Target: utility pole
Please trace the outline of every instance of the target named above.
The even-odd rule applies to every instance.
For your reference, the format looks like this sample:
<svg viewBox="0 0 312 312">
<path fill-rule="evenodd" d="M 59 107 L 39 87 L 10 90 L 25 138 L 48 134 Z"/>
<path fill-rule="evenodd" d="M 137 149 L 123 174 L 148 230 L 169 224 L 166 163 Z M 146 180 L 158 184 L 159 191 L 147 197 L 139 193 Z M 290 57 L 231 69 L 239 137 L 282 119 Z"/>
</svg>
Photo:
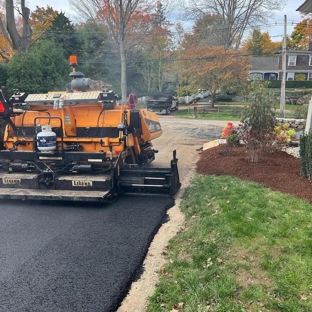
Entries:
<svg viewBox="0 0 312 312">
<path fill-rule="evenodd" d="M 282 75 L 281 86 L 280 105 L 280 117 L 285 117 L 285 99 L 286 79 L 286 55 L 287 35 L 287 17 L 288 16 L 284 15 L 284 34 L 282 52 Z"/>
</svg>

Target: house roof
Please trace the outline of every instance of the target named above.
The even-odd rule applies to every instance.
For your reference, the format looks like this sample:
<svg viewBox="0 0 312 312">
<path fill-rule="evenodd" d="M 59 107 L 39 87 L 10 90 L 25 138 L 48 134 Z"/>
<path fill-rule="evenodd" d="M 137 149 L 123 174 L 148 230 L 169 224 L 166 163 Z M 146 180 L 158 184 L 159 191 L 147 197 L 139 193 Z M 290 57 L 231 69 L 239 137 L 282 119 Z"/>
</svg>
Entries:
<svg viewBox="0 0 312 312">
<path fill-rule="evenodd" d="M 307 0 L 295 11 L 298 11 L 303 13 L 307 13 L 312 12 L 312 0 Z"/>
<path fill-rule="evenodd" d="M 295 54 L 298 55 L 312 55 L 312 51 L 310 50 L 294 50 L 288 49 L 290 50 L 286 50 L 286 54 L 289 55 Z M 274 53 L 277 54 L 282 54 L 282 50 L 278 50 Z"/>
<path fill-rule="evenodd" d="M 251 61 L 252 70 L 271 71 L 276 71 L 278 68 L 278 58 L 276 57 L 253 57 L 252 56 Z"/>
</svg>

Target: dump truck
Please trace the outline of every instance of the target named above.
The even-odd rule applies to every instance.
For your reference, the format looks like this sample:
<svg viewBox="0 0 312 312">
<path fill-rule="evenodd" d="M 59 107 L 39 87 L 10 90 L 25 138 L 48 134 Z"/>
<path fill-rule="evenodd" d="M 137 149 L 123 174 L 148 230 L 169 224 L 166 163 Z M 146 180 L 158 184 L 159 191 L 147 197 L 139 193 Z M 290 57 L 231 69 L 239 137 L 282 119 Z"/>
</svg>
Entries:
<svg viewBox="0 0 312 312">
<path fill-rule="evenodd" d="M 0 198 L 11 199 L 90 201 L 99 202 L 113 199 L 125 193 L 158 194 L 173 196 L 180 187 L 179 175 L 175 150 L 170 165 L 166 168 L 155 168 L 150 165 L 158 151 L 153 148 L 152 140 L 161 136 L 162 129 L 156 114 L 145 109 L 129 109 L 127 105 L 116 105 L 116 94 L 111 90 L 91 90 L 91 80 L 76 70 L 77 58 L 73 56 L 69 60 L 74 69 L 69 75 L 71 80 L 65 91 L 52 91 L 42 94 L 30 94 L 16 90 L 10 98 L 4 88 L 0 88 L 0 117 L 6 123 L 0 153 Z"/>
<path fill-rule="evenodd" d="M 159 94 L 155 94 L 152 96 L 147 98 L 146 102 L 147 108 L 148 111 L 165 113 L 167 116 L 172 111 L 178 110 L 178 101 L 173 95 L 164 93 L 157 93 Z"/>
</svg>

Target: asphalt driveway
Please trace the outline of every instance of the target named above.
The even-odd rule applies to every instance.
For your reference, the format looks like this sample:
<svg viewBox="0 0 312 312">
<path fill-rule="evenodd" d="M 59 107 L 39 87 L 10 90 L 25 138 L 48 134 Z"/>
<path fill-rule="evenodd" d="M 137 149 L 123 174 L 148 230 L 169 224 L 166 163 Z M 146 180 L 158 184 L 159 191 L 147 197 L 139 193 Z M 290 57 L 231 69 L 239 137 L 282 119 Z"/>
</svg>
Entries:
<svg viewBox="0 0 312 312">
<path fill-rule="evenodd" d="M 96 206 L 92 205 L 55 202 L 37 202 L 3 201 L 0 205 L 0 311 L 48 311 L 59 312 L 82 311 L 103 312 L 115 311 L 130 287 L 131 282 L 138 276 L 149 245 L 164 219 L 167 209 L 173 205 L 173 200 L 169 198 L 134 196 L 124 196 L 116 202 Z"/>
</svg>

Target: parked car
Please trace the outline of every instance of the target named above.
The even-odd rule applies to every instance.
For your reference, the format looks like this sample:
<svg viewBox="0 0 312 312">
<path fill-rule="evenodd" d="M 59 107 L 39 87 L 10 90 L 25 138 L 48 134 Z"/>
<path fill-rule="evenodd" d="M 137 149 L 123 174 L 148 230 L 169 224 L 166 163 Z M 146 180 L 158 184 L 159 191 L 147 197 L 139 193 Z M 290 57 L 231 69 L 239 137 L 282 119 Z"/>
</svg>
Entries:
<svg viewBox="0 0 312 312">
<path fill-rule="evenodd" d="M 179 104 L 178 99 L 170 94 L 162 93 L 158 93 L 150 97 L 146 100 L 147 110 L 155 112 L 161 112 L 166 114 L 166 115 L 170 114 L 171 111 L 175 111 L 178 110 L 178 106 Z"/>
</svg>

